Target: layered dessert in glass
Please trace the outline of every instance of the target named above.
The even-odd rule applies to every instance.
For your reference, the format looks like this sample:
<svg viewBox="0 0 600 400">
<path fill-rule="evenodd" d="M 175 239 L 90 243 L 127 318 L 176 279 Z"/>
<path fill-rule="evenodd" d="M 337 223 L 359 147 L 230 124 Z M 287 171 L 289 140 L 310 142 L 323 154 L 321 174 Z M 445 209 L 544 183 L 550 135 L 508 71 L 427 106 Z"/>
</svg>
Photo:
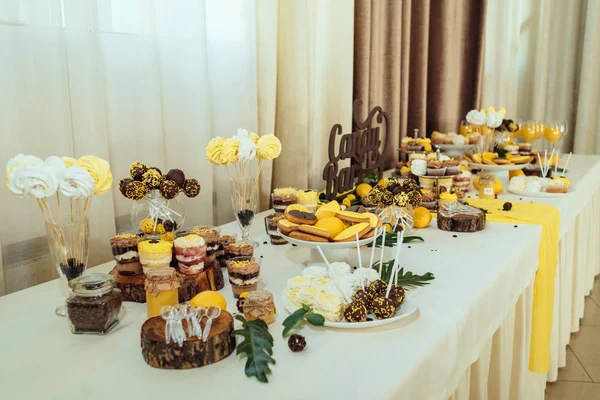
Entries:
<svg viewBox="0 0 600 400">
<path fill-rule="evenodd" d="M 120 234 L 109 239 L 111 246 L 114 258 L 117 263 L 117 268 L 120 274 L 125 275 L 134 275 L 142 273 L 142 266 L 140 262 L 138 251 L 138 245 L 143 239 L 139 236 L 135 234 Z"/>
<path fill-rule="evenodd" d="M 168 268 L 172 259 L 172 253 L 173 243 L 161 240 L 148 240 L 138 243 L 138 251 L 144 274 L 146 274 L 149 269 L 164 268 Z"/>
<path fill-rule="evenodd" d="M 233 257 L 227 261 L 227 265 L 229 277 L 229 281 L 231 285 L 234 297 L 239 298 L 240 294 L 244 292 L 250 292 L 256 290 L 259 279 L 260 267 L 260 259 L 250 256 Z"/>
<path fill-rule="evenodd" d="M 283 213 L 288 206 L 297 202 L 297 197 L 296 195 L 297 189 L 289 187 L 287 188 L 276 188 L 272 194 L 272 205 L 276 213 Z"/>
<path fill-rule="evenodd" d="M 194 227 L 189 230 L 191 234 L 192 233 L 198 235 L 202 237 L 206 243 L 206 257 L 205 261 L 204 261 L 206 265 L 211 265 L 216 262 L 217 252 L 219 249 L 219 239 L 220 229 L 215 227 L 203 226 L 197 226 L 199 227 Z"/>
<path fill-rule="evenodd" d="M 204 263 L 207 252 L 207 247 L 204 238 L 196 234 L 188 234 L 188 235 L 175 239 L 174 243 L 175 251 L 175 256 L 177 260 L 179 272 L 186 275 L 194 275 L 200 273 L 204 268 Z"/>
</svg>

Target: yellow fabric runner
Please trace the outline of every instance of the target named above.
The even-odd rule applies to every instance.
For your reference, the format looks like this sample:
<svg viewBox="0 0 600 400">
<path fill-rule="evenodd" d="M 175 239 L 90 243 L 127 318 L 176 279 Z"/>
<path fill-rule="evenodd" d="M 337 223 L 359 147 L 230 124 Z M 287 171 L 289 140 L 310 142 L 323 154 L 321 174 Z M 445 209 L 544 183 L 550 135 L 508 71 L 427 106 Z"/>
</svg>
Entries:
<svg viewBox="0 0 600 400">
<path fill-rule="evenodd" d="M 511 211 L 502 211 L 504 201 L 498 200 L 476 199 L 471 198 L 467 200 L 470 205 L 484 209 L 488 211 L 486 218 L 487 222 L 494 222 L 516 224 L 534 224 L 542 226 L 542 236 L 539 249 L 539 261 L 534 284 L 534 293 L 532 317 L 532 328 L 530 350 L 529 370 L 538 373 L 547 373 L 550 366 L 550 356 L 549 352 L 551 331 L 553 315 L 554 283 L 558 261 L 559 236 L 560 228 L 560 213 L 555 207 L 547 205 L 518 202 L 513 202 Z"/>
</svg>

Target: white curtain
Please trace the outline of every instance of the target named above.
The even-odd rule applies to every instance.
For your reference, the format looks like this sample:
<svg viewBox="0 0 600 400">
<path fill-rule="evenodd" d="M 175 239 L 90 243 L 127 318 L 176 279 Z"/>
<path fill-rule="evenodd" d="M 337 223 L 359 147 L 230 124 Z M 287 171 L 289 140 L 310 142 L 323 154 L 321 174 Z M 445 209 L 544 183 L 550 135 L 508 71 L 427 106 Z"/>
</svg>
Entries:
<svg viewBox="0 0 600 400">
<path fill-rule="evenodd" d="M 233 220 L 226 171 L 210 166 L 205 160 L 204 147 L 213 136 L 231 136 L 239 126 L 261 134 L 274 133 L 281 138 L 285 150 L 275 166 L 281 185 L 317 186 L 330 127 L 337 122 L 351 128 L 353 1 L 252 0 L 0 0 L 0 129 L 3 144 L 0 148 L 0 166 L 17 153 L 33 154 L 44 158 L 53 154 L 79 157 L 90 153 L 108 159 L 116 182 L 127 175 L 130 163 L 138 160 L 165 170 L 178 167 L 201 182 L 202 190 L 196 199 L 182 199 L 186 208 L 186 224 L 220 224 Z M 3 256 L 8 293 L 51 278 L 53 270 L 43 252 L 32 255 L 33 248 L 44 244 L 44 224 L 35 202 L 15 198 L 6 190 L 0 190 Z M 114 184 L 112 192 L 94 199 L 90 224 L 92 247 L 89 266 L 111 260 L 108 238 L 127 225 L 132 202 L 121 195 Z M 274 167 L 266 165 L 261 182 L 262 208 L 267 207 Z M 291 169 L 299 173 L 291 174 L 289 183 L 284 179 Z"/>
<path fill-rule="evenodd" d="M 596 0 L 488 0 L 486 32 L 484 77 L 482 105 L 505 106 L 511 115 L 521 120 L 568 121 L 569 134 L 561 144 L 562 150 L 589 154 L 600 153 L 600 78 L 597 72 L 597 64 L 600 57 L 600 2 Z"/>
</svg>

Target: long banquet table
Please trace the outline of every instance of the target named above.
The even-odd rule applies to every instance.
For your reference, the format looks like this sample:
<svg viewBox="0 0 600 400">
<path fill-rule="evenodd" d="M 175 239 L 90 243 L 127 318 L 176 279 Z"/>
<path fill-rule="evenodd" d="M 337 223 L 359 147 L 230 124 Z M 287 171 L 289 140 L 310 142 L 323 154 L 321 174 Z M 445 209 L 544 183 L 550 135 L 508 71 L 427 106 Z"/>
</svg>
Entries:
<svg viewBox="0 0 600 400">
<path fill-rule="evenodd" d="M 367 330 L 344 330 L 304 327 L 301 332 L 309 343 L 303 353 L 292 353 L 281 335 L 281 323 L 287 315 L 282 302 L 282 294 L 287 278 L 300 273 L 309 250 L 289 245 L 277 246 L 262 243 L 268 240 L 262 220 L 267 213 L 257 214 L 251 235 L 262 244 L 255 253 L 262 258 L 261 278 L 263 287 L 274 294 L 278 313 L 269 330 L 275 338 L 274 357 L 277 361 L 266 385 L 244 375 L 245 359 L 233 355 L 218 363 L 198 369 L 177 371 L 152 369 L 142 359 L 140 347 L 140 328 L 145 319 L 145 304 L 124 303 L 127 313 L 120 325 L 107 336 L 71 335 L 66 319 L 54 316 L 54 307 L 64 299 L 60 281 L 56 280 L 0 298 L 0 386 L 3 398 L 84 398 L 88 399 L 127 398 L 159 399 L 168 396 L 194 396 L 224 398 L 272 398 L 276 399 L 361 398 L 452 399 L 473 398 L 542 398 L 546 379 L 552 380 L 557 368 L 564 365 L 564 351 L 570 332 L 578 329 L 578 320 L 583 314 L 583 298 L 591 289 L 594 276 L 600 272 L 598 244 L 600 237 L 600 157 L 572 156 L 570 177 L 575 191 L 567 196 L 551 199 L 522 199 L 555 205 L 561 212 L 560 263 L 558 267 L 551 357 L 552 365 L 550 374 L 533 374 L 527 371 L 533 287 L 541 228 L 535 225 L 488 224 L 486 230 L 475 234 L 444 232 L 433 226 L 417 231 L 426 241 L 405 245 L 401 254 L 401 265 L 416 273 L 433 272 L 436 278 L 429 286 L 408 292 L 410 297 L 419 307 L 419 316 L 408 324 L 401 322 Z M 222 292 L 227 298 L 229 312 L 235 312 L 235 302 L 227 283 Z M 94 267 L 93 272 L 109 272 L 113 262 Z M 222 226 L 222 232 L 238 232 L 235 223 Z M 519 197 L 504 193 L 499 198 L 519 202 Z M 368 260 L 369 250 L 363 249 L 363 261 Z M 387 249 L 386 259 L 391 258 L 391 249 Z"/>
</svg>

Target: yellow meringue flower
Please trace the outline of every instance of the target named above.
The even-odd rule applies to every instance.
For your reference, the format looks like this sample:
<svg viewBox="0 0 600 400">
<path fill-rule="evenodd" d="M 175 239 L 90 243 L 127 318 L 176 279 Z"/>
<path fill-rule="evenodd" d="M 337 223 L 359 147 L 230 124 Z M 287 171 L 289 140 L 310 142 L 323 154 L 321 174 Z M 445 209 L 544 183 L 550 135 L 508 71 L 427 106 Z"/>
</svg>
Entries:
<svg viewBox="0 0 600 400">
<path fill-rule="evenodd" d="M 424 145 L 424 151 L 431 152 L 432 150 L 432 145 L 428 143 L 427 143 L 425 144 Z"/>
<path fill-rule="evenodd" d="M 504 119 L 506 115 L 506 111 L 505 107 L 501 107 L 498 111 L 502 116 Z"/>
<path fill-rule="evenodd" d="M 65 165 L 65 167 L 69 168 L 70 167 L 77 164 L 77 159 L 70 157 L 68 157 L 64 156 L 66 157 L 61 157 Z"/>
<path fill-rule="evenodd" d="M 271 134 L 266 134 L 261 137 L 257 144 L 257 158 L 260 160 L 272 160 L 276 158 L 280 155 L 282 148 L 281 142 L 275 135 Z"/>
<path fill-rule="evenodd" d="M 110 189 L 113 182 L 113 177 L 111 172 L 109 163 L 105 160 L 96 156 L 88 155 L 78 159 L 76 164 L 87 171 L 91 175 L 94 180 L 94 194 L 99 195 L 106 193 Z"/>
<path fill-rule="evenodd" d="M 230 165 L 238 161 L 238 152 L 240 144 L 239 140 L 235 138 L 229 138 L 225 140 L 223 144 L 222 157 L 225 164 Z"/>
<path fill-rule="evenodd" d="M 496 112 L 495 108 L 491 106 L 489 108 L 488 106 L 487 113 L 491 113 Z"/>
<path fill-rule="evenodd" d="M 479 110 L 481 111 L 480 112 L 484 114 L 485 115 L 487 115 L 487 110 L 483 108 Z"/>
<path fill-rule="evenodd" d="M 208 162 L 214 165 L 222 165 L 225 163 L 223 159 L 223 145 L 225 141 L 222 137 L 214 137 L 208 144 L 205 151 L 205 155 Z"/>
<path fill-rule="evenodd" d="M 253 142 L 256 145 L 260 139 L 260 138 L 256 133 L 252 132 L 249 135 L 249 137 Z"/>
</svg>

